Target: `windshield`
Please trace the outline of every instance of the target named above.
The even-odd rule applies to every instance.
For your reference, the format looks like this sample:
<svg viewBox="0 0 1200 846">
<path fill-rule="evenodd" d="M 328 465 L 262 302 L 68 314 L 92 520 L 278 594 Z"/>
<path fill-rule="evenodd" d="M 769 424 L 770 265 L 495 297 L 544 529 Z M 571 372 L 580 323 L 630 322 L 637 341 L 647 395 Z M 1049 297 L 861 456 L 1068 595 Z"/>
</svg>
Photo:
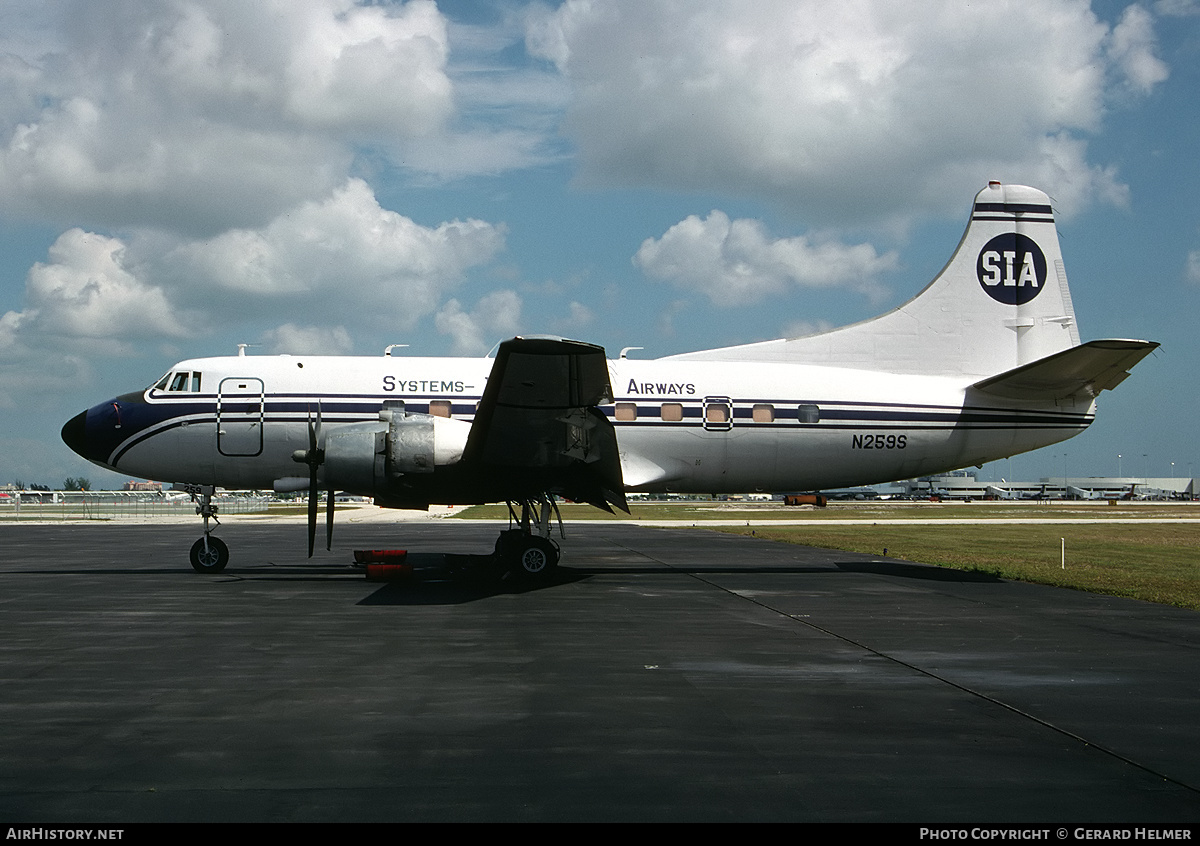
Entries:
<svg viewBox="0 0 1200 846">
<path fill-rule="evenodd" d="M 176 371 L 167 374 L 153 386 L 153 390 L 176 392 L 188 392 L 197 393 L 201 392 L 202 373 L 198 371 Z"/>
</svg>

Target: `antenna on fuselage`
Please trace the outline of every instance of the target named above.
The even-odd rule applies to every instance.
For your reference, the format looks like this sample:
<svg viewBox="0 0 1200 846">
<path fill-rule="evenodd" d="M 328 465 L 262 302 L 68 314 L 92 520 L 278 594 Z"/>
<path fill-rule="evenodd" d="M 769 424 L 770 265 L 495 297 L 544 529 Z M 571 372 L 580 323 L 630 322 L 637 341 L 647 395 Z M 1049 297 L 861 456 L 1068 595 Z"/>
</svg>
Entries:
<svg viewBox="0 0 1200 846">
<path fill-rule="evenodd" d="M 386 347 L 384 354 L 386 357 L 390 357 L 392 354 L 392 350 L 396 348 L 404 348 L 410 346 L 407 344 L 391 344 Z"/>
<path fill-rule="evenodd" d="M 636 350 L 643 350 L 645 347 L 637 346 L 631 346 L 623 348 L 620 352 L 619 357 L 620 360 L 626 360 L 629 352 Z"/>
<path fill-rule="evenodd" d="M 239 357 L 245 357 L 245 352 L 246 348 L 259 346 L 259 344 L 240 343 L 237 344 Z"/>
</svg>

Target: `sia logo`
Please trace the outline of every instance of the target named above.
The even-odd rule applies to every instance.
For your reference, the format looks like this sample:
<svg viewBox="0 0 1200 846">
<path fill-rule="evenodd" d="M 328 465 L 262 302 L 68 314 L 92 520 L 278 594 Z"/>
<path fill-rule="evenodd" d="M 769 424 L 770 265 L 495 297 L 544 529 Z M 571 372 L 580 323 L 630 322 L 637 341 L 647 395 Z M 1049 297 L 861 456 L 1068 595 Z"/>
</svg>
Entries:
<svg viewBox="0 0 1200 846">
<path fill-rule="evenodd" d="M 1024 235 L 1017 233 L 1007 233 L 993 238 L 982 248 L 977 261 L 977 276 L 984 291 L 997 302 L 1010 305 L 1021 305 L 1030 301 L 1040 293 L 1046 282 L 1047 274 L 1046 259 L 1036 242 Z"/>
</svg>

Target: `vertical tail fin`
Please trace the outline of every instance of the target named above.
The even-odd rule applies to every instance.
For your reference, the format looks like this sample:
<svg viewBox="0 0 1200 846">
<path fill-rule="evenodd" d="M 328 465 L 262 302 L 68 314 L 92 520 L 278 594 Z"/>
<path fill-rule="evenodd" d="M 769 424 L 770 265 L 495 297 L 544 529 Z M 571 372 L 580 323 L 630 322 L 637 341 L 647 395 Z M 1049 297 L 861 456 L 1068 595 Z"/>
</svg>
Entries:
<svg viewBox="0 0 1200 846">
<path fill-rule="evenodd" d="M 881 316 L 822 334 L 687 354 L 670 358 L 697 360 L 777 361 L 879 369 L 904 373 L 982 377 L 1006 371 L 1080 344 L 1049 197 L 1035 188 L 993 182 L 976 196 L 968 226 L 955 252 L 940 274 L 912 300 Z"/>
</svg>

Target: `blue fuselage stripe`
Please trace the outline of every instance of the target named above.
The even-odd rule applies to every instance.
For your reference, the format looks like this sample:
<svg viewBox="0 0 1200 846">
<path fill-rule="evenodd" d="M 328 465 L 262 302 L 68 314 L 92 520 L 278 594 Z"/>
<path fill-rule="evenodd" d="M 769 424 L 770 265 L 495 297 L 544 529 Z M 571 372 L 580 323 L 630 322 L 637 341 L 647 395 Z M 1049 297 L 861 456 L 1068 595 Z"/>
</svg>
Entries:
<svg viewBox="0 0 1200 846">
<path fill-rule="evenodd" d="M 917 404 L 822 400 L 809 401 L 758 399 L 733 399 L 734 426 L 716 424 L 711 428 L 731 430 L 857 430 L 887 428 L 922 430 L 979 429 L 1083 429 L 1093 421 L 1092 414 L 1068 413 L 966 406 L 938 406 Z M 260 412 L 263 425 L 294 423 L 314 417 L 319 408 L 324 423 L 351 423 L 374 419 L 385 401 L 403 401 L 408 412 L 428 413 L 431 400 L 451 401 L 451 413 L 460 419 L 473 417 L 479 397 L 430 395 L 397 397 L 363 394 L 335 395 L 269 394 L 262 398 L 233 402 L 222 399 L 220 414 Z M 219 418 L 216 395 L 200 395 L 189 399 L 132 403 L 128 406 L 119 441 L 111 444 L 109 465 L 114 466 L 128 450 L 161 432 L 187 424 L 215 424 Z M 635 420 L 616 420 L 613 405 L 602 408 L 617 428 L 693 428 L 704 425 L 704 399 L 650 401 L 641 398 L 616 400 L 636 406 Z M 660 418 L 662 404 L 681 404 L 682 421 L 665 421 Z M 775 413 L 772 421 L 753 422 L 753 405 L 773 405 Z M 821 421 L 813 423 L 798 420 L 798 406 L 818 406 Z"/>
</svg>

